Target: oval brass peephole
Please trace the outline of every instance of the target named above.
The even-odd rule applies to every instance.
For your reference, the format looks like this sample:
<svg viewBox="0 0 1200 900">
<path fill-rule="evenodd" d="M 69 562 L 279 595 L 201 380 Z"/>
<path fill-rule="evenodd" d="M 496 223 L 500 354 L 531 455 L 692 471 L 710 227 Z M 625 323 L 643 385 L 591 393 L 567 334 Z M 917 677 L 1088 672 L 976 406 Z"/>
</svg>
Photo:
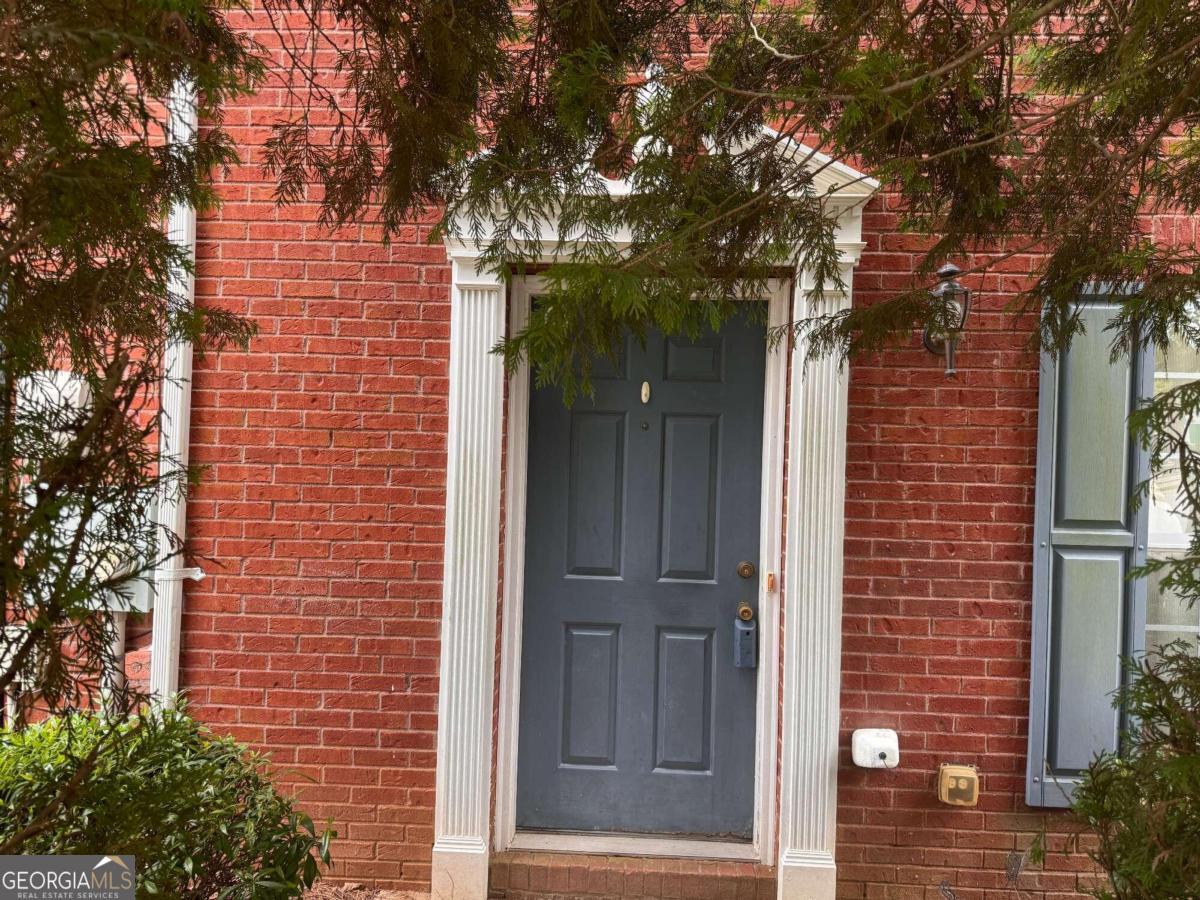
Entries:
<svg viewBox="0 0 1200 900">
<path fill-rule="evenodd" d="M 748 579 L 754 577 L 756 569 L 753 563 L 749 561 L 741 561 L 736 568 L 737 573 L 741 578 Z"/>
</svg>

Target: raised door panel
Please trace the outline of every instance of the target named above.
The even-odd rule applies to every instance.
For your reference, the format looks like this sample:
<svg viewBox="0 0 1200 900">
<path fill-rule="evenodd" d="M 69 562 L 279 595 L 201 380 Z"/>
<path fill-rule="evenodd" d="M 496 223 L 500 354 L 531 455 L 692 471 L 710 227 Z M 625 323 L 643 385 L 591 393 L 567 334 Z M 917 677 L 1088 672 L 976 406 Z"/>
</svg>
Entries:
<svg viewBox="0 0 1200 900">
<path fill-rule="evenodd" d="M 615 762 L 619 644 L 619 627 L 615 625 L 567 624 L 564 629 L 563 656 L 564 685 L 561 693 L 562 747 L 561 762 L 566 765 L 613 766 Z"/>
<path fill-rule="evenodd" d="M 668 381 L 691 381 L 712 382 L 721 381 L 724 343 L 718 335 L 691 341 L 683 337 L 671 337 L 666 340 L 666 357 L 665 376 Z"/>
<path fill-rule="evenodd" d="M 567 504 L 567 573 L 576 576 L 620 576 L 621 568 L 625 467 L 625 414 L 619 412 L 581 411 L 572 413 L 569 456 L 570 477 Z"/>
<path fill-rule="evenodd" d="M 660 577 L 665 579 L 713 581 L 715 574 L 720 438 L 720 415 L 669 415 L 664 416 L 661 508 L 660 517 Z"/>
<path fill-rule="evenodd" d="M 659 628 L 656 650 L 655 733 L 655 769 L 661 771 L 707 772 L 711 767 L 712 719 L 712 669 L 713 633 L 709 630 Z"/>
</svg>

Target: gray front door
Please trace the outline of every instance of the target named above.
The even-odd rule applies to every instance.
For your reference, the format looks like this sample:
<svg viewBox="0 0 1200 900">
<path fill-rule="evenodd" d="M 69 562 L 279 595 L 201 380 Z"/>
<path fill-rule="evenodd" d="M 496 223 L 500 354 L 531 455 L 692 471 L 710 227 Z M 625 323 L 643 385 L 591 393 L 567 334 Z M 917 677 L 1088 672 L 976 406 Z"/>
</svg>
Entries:
<svg viewBox="0 0 1200 900">
<path fill-rule="evenodd" d="M 738 575 L 739 562 L 758 564 L 765 336 L 763 327 L 740 317 L 698 342 L 651 333 L 643 346 L 631 336 L 617 365 L 606 364 L 595 380 L 595 395 L 567 409 L 557 389 L 537 389 L 531 397 L 517 820 L 521 828 L 721 836 L 748 839 L 752 836 L 757 669 L 735 667 L 733 643 L 737 606 L 743 600 L 757 610 L 758 573 Z"/>
</svg>

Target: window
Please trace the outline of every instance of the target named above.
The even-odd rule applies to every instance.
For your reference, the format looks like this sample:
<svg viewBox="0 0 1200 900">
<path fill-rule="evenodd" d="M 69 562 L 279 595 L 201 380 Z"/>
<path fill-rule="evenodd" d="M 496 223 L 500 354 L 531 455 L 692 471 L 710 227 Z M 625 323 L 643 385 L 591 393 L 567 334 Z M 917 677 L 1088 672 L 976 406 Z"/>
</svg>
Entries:
<svg viewBox="0 0 1200 900">
<path fill-rule="evenodd" d="M 21 379 L 17 387 L 17 404 L 25 416 L 38 417 L 51 423 L 67 420 L 75 413 L 89 411 L 92 402 L 90 389 L 87 380 L 67 370 L 45 370 Z M 111 610 L 146 612 L 153 606 L 153 589 L 149 578 L 144 577 L 127 581 L 118 592 L 110 593 L 106 602 Z M 79 516 L 71 511 L 77 507 L 67 504 L 59 515 L 58 531 L 63 541 L 71 541 L 79 527 Z M 98 552 L 111 560 L 111 567 L 119 566 L 128 554 L 129 547 L 124 544 L 101 546 Z M 145 505 L 148 523 L 155 520 L 157 497 L 148 497 Z M 66 432 L 58 432 L 60 441 L 65 443 L 68 438 Z M 96 520 L 102 521 L 103 512 L 96 513 Z"/>
<path fill-rule="evenodd" d="M 1187 517 L 1179 513 L 1179 478 L 1177 470 L 1168 469 L 1154 476 L 1149 499 L 1147 549 L 1150 559 L 1168 559 L 1177 556 L 1190 545 L 1191 523 Z M 1160 587 L 1161 575 L 1157 574 L 1147 580 L 1145 648 L 1151 654 L 1164 645 L 1181 640 L 1190 644 L 1194 651 L 1200 652 L 1200 606 L 1190 608 L 1178 596 Z M 1157 395 L 1185 383 L 1200 380 L 1200 352 L 1179 341 L 1157 353 L 1154 369 L 1153 391 Z M 1190 425 L 1188 436 L 1189 445 L 1200 443 L 1200 424 Z"/>
</svg>

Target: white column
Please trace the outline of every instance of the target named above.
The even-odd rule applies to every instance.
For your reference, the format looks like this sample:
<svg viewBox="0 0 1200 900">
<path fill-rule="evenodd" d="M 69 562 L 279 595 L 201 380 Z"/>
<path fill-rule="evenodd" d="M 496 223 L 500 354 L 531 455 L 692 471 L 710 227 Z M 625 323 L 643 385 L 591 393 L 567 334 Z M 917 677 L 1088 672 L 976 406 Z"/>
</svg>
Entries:
<svg viewBox="0 0 1200 900">
<path fill-rule="evenodd" d="M 833 900 L 836 885 L 835 845 L 838 748 L 847 399 L 848 373 L 835 355 L 806 363 L 806 343 L 799 340 L 793 348 L 789 429 L 786 562 L 784 583 L 783 688 L 778 900 Z M 806 297 L 804 279 L 797 279 L 794 310 L 796 320 L 835 312 L 849 305 L 850 266 L 845 267 L 846 294 L 826 294 L 815 304 Z"/>
<path fill-rule="evenodd" d="M 503 285 L 488 273 L 478 272 L 472 257 L 453 259 L 446 507 L 441 635 L 434 845 L 432 859 L 432 900 L 484 900 L 487 895 L 496 609 L 498 576 L 503 379 L 503 361 L 492 349 L 504 335 L 505 301 Z"/>
</svg>

